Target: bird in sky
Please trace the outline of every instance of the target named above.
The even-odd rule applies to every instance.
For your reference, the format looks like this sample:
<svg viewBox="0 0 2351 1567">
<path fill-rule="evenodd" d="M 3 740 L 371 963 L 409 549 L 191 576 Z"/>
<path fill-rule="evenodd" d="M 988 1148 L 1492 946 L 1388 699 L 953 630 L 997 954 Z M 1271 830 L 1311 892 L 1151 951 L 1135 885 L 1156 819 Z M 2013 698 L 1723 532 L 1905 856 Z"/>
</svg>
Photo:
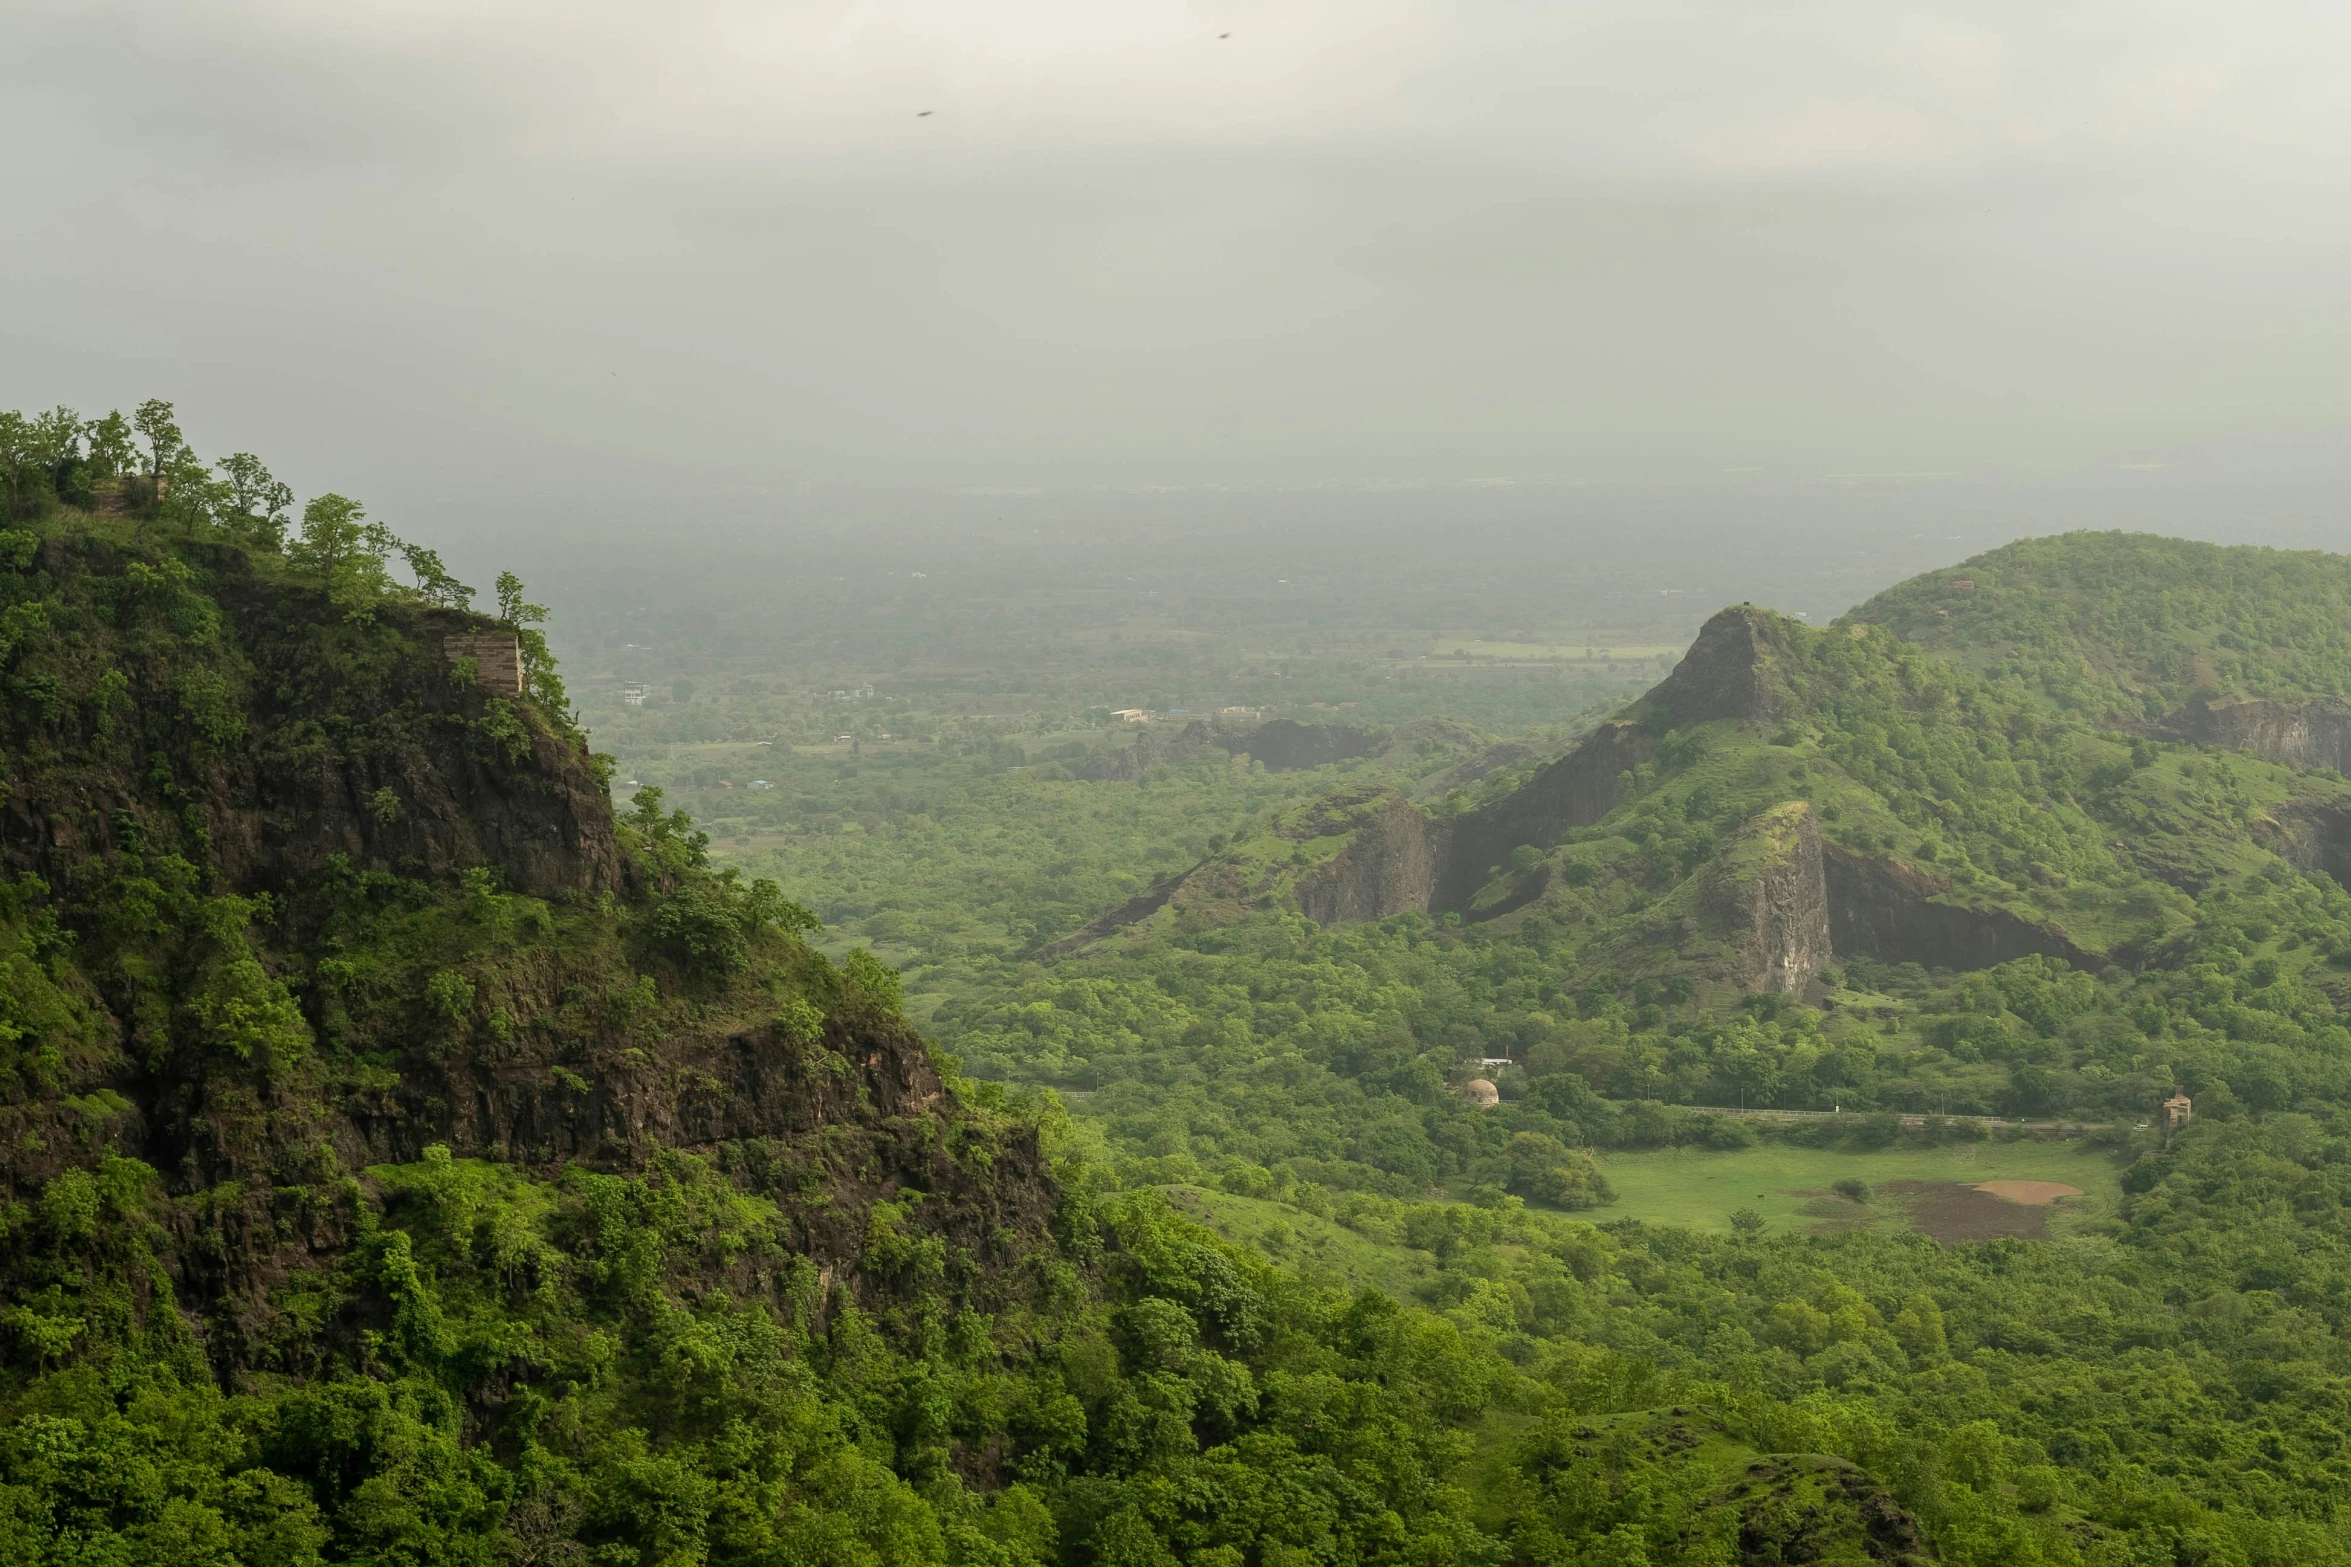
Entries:
<svg viewBox="0 0 2351 1567">
<path fill-rule="evenodd" d="M 1229 32 L 1225 32 L 1218 35 L 1220 40 L 1229 40 L 1233 35 Z"/>
<path fill-rule="evenodd" d="M 929 117 L 936 111 L 927 110 L 922 111 L 918 111 L 917 117 Z"/>
</svg>

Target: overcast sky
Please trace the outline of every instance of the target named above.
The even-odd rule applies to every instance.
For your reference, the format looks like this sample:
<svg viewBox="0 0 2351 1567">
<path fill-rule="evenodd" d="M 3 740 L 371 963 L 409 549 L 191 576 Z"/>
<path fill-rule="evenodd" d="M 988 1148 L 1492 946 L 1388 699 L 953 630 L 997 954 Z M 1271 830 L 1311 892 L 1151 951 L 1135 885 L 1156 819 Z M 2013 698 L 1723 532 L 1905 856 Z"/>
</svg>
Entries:
<svg viewBox="0 0 2351 1567">
<path fill-rule="evenodd" d="M 1679 3 L 1674 0 L 779 0 L 750 4 L 590 0 L 9 0 L 0 7 L 0 122 L 11 172 L 0 224 L 0 407 L 175 398 L 200 449 L 256 448 L 302 483 L 434 495 L 782 494 L 808 482 L 968 486 L 1352 484 L 1387 480 L 1684 481 L 1722 474 L 2086 473 L 2231 451 L 2330 450 L 2351 424 L 2351 6 L 2262 0 Z"/>
</svg>

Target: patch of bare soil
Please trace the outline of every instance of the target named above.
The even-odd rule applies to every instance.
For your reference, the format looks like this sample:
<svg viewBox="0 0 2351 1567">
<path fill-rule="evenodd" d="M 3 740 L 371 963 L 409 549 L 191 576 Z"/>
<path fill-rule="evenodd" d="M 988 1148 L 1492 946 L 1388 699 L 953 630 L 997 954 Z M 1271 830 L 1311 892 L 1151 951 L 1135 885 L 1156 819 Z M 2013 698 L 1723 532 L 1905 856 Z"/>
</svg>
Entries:
<svg viewBox="0 0 2351 1567">
<path fill-rule="evenodd" d="M 2012 1180 L 1993 1180 L 1975 1184 L 1974 1190 L 1987 1193 L 2013 1203 L 2036 1206 L 2048 1206 L 2061 1198 L 2084 1195 L 2080 1188 L 2057 1182 Z"/>
<path fill-rule="evenodd" d="M 1976 1187 L 1959 1183 L 1908 1180 L 1883 1183 L 1877 1190 L 1908 1208 L 1912 1228 L 1947 1245 L 2003 1238 L 2047 1239 L 2047 1206 L 2013 1202 Z"/>
</svg>

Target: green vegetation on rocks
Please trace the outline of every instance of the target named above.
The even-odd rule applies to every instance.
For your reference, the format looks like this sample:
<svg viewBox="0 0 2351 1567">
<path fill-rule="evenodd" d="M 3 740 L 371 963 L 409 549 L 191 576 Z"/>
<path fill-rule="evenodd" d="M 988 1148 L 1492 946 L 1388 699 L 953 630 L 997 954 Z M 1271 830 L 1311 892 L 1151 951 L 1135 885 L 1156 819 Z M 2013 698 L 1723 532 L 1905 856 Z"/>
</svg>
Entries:
<svg viewBox="0 0 2351 1567">
<path fill-rule="evenodd" d="M 1246 775 L 1165 773 L 1060 783 L 1165 795 L 1162 810 L 1072 809 L 1073 831 L 1201 844 L 1188 891 L 1059 953 L 1012 943 L 1071 931 L 1081 910 L 1023 880 L 987 910 L 989 952 L 916 972 L 959 1069 L 914 1033 L 892 967 L 819 931 L 805 886 L 745 878 L 655 789 L 615 811 L 520 582 L 500 581 L 495 616 L 346 496 L 296 501 L 249 455 L 201 464 L 160 402 L 131 417 L 0 419 L 9 515 L 0 538 L 0 1179 L 0 1551 L 21 1562 L 768 1564 L 1407 1564 L 2344 1562 L 2351 1491 L 2351 1121 L 2340 991 L 2351 913 L 2331 867 L 2341 780 L 2091 717 L 1894 637 L 1734 616 L 1749 662 L 1707 655 L 1552 769 L 1535 756 L 1446 783 L 1440 757 L 1345 776 L 1451 798 L 1440 812 L 1361 787 L 1324 809 Z M 1964 1113 L 2078 1115 L 2107 1129 L 2018 1169 L 2099 1167 L 2090 1204 L 2035 1238 L 1939 1241 L 1898 1223 L 1906 1159 L 1950 1161 L 1986 1133 Z M 1851 1224 L 1734 1191 L 1707 1227 L 1625 1219 L 1666 1157 L 1747 1177 L 1782 1150 Z M 1307 920 L 1299 892 L 1388 864 L 1421 900 L 1363 920 Z M 1411 855 L 1365 856 L 1374 837 L 1475 849 L 1469 897 Z M 489 690 L 450 637 L 513 637 L 525 689 Z M 936 906 L 985 874 L 978 834 L 959 873 L 914 884 Z M 1778 1126 L 1700 1111 L 1741 1104 L 1840 1111 Z M 2175 1085 L 2197 1099 L 2184 1130 L 2138 1129 Z M 1496 1055 L 1503 1102 L 1477 1109 L 1454 1090 Z M 932 906 L 902 926 L 912 957 L 955 930 Z M 1983 928 L 1980 948 L 1875 950 Z M 1093 847 L 1084 888 L 1130 901 Z"/>
</svg>

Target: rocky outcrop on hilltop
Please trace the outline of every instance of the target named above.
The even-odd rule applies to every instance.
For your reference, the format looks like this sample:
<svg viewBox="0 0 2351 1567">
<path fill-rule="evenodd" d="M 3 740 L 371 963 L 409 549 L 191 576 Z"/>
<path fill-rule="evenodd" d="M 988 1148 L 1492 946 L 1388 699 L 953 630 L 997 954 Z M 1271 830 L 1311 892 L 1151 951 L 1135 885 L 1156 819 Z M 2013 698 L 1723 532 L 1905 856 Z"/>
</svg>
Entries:
<svg viewBox="0 0 2351 1567">
<path fill-rule="evenodd" d="M 2351 805 L 2333 799 L 2307 798 L 2288 803 L 2253 824 L 2255 835 L 2275 853 L 2305 874 L 2322 874 L 2347 887 L 2351 887 Z"/>
<path fill-rule="evenodd" d="M 533 704 L 502 699 L 454 678 L 442 643 L 491 626 L 483 617 L 419 605 L 389 604 L 358 628 L 319 595 L 259 578 L 241 550 L 210 550 L 202 595 L 177 577 L 158 572 L 122 605 L 129 624 L 62 654 L 59 686 L 117 690 L 102 706 L 26 705 L 13 726 L 41 761 L 17 765 L 0 819 L 0 861 L 60 884 L 77 866 L 152 839 L 156 766 L 124 767 L 130 713 L 170 777 L 172 829 L 200 820 L 209 864 L 225 890 L 281 890 L 313 881 L 336 859 L 353 868 L 444 875 L 468 866 L 496 866 L 507 886 L 542 896 L 615 890 L 622 875 L 605 784 L 580 746 L 557 731 Z M 51 582 L 108 582 L 138 566 L 106 539 L 68 533 L 43 543 L 38 577 Z M 198 657 L 140 631 L 146 615 L 203 628 Z"/>
<path fill-rule="evenodd" d="M 1301 847 L 1299 868 L 1221 856 L 1140 895 L 1055 949 L 1070 952 L 1171 905 L 1195 912 L 1285 898 L 1318 923 L 1359 922 L 1415 911 L 1493 921 L 1543 901 L 1569 867 L 1548 851 L 1576 830 L 1596 825 L 1692 751 L 1686 736 L 1703 725 L 1732 725 L 1759 740 L 1803 716 L 1802 681 L 1823 678 L 1819 659 L 1799 642 L 1815 634 L 1751 605 L 1713 616 L 1669 678 L 1507 795 L 1459 816 L 1432 816 L 1392 789 L 1333 796 L 1280 829 L 1301 844 L 1338 842 L 1337 852 L 1320 859 Z M 1639 975 L 1678 969 L 1749 991 L 1803 992 L 1840 956 L 1971 970 L 2038 953 L 2083 966 L 2103 961 L 2056 926 L 1964 897 L 1949 880 L 1892 856 L 1839 847 L 1825 840 L 1818 811 L 1796 798 L 1739 825 L 1679 887 L 1644 891 L 1629 918 L 1586 955 L 1594 968 Z M 2351 837 L 2315 817 L 2273 824 L 2307 858 L 2324 858 Z"/>
<path fill-rule="evenodd" d="M 211 1322 L 206 1351 L 224 1371 L 252 1368 L 289 1328 L 271 1291 L 291 1273 L 332 1267 L 365 1233 L 370 1189 L 352 1173 L 424 1160 L 432 1149 L 549 1178 L 565 1167 L 632 1173 L 691 1152 L 789 1217 L 806 1254 L 855 1294 L 895 1287 L 860 1272 L 872 1212 L 906 1190 L 927 1194 L 907 1230 L 954 1242 L 971 1298 L 986 1297 L 1014 1251 L 1041 1243 L 1057 1196 L 1031 1127 L 977 1118 L 952 1095 L 878 968 L 835 969 L 796 936 L 806 915 L 707 867 L 700 840 L 658 811 L 617 823 L 598 768 L 559 711 L 462 677 L 444 644 L 499 628 L 383 583 L 336 599 L 290 562 L 225 543 L 174 547 L 65 520 L 14 568 L 0 561 L 0 621 L 52 631 L 0 649 L 14 699 L 0 715 L 0 1025 L 0 1191 L 24 1202 L 78 1169 L 152 1170 L 161 1217 L 155 1253 L 179 1303 Z"/>
<path fill-rule="evenodd" d="M 1713 616 L 1676 669 L 1622 718 L 1602 726 L 1504 798 L 1458 817 L 1434 820 L 1413 810 L 1418 826 L 1397 812 L 1382 816 L 1377 831 L 1358 838 L 1317 880 L 1318 898 L 1327 907 L 1442 910 L 1467 910 L 1499 864 L 1521 845 L 1548 846 L 1570 831 L 1598 822 L 1623 799 L 1634 769 L 1655 759 L 1655 736 L 1660 730 L 1718 720 L 1758 720 L 1775 715 L 1785 703 L 1784 686 L 1770 666 L 1772 642 L 1778 633 L 1768 612 L 1742 605 Z"/>
</svg>

